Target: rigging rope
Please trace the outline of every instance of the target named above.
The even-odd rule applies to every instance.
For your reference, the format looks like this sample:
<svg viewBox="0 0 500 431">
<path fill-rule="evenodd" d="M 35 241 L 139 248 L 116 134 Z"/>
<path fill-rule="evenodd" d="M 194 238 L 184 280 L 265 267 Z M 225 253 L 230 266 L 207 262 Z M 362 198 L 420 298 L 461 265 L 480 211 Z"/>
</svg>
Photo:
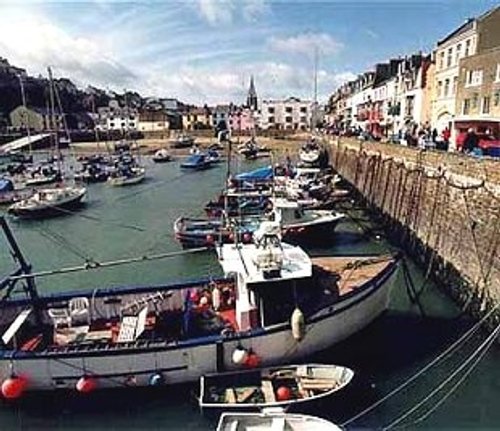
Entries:
<svg viewBox="0 0 500 431">
<path fill-rule="evenodd" d="M 496 336 L 491 338 L 491 339 L 480 354 L 470 367 L 465 372 L 459 380 L 451 387 L 449 391 L 434 404 L 431 409 L 415 420 L 411 425 L 420 423 L 427 419 L 431 415 L 445 402 L 449 399 L 458 388 L 472 372 L 486 354 L 491 346 L 496 340 Z"/>
<path fill-rule="evenodd" d="M 472 361 L 476 355 L 480 354 L 483 348 L 486 352 L 500 332 L 500 323 L 485 340 L 481 344 L 460 366 L 425 397 L 411 408 L 397 418 L 388 425 L 382 429 L 383 431 L 395 428 L 398 424 L 420 408 L 437 393 L 448 383 Z"/>
<path fill-rule="evenodd" d="M 360 412 L 340 425 L 344 427 L 348 425 L 369 413 L 377 407 L 400 392 L 435 365 L 439 362 L 447 357 L 457 349 L 460 345 L 471 337 L 500 307 L 500 303 L 499 303 L 494 307 L 480 320 L 471 328 L 449 346 L 436 357 L 428 363 L 412 376 L 387 394 Z"/>
<path fill-rule="evenodd" d="M 200 247 L 188 250 L 184 250 L 175 252 L 167 252 L 148 256 L 146 255 L 137 257 L 120 259 L 109 261 L 100 262 L 89 260 L 83 265 L 63 268 L 56 270 L 48 270 L 15 276 L 11 276 L 7 278 L 10 281 L 25 279 L 29 278 L 50 276 L 60 274 L 70 273 L 84 271 L 95 270 L 139 262 L 159 260 L 177 256 L 196 253 L 202 251 L 208 250 L 208 247 Z"/>
</svg>

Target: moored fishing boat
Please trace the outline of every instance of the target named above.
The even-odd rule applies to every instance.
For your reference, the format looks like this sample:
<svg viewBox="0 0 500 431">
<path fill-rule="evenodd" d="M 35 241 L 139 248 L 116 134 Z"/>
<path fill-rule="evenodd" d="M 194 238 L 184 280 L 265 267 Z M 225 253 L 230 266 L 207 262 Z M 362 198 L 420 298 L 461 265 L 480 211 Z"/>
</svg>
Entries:
<svg viewBox="0 0 500 431">
<path fill-rule="evenodd" d="M 199 170 L 203 170 L 211 167 L 212 163 L 207 155 L 202 153 L 197 153 L 191 155 L 185 160 L 180 164 L 180 167 L 186 169 Z"/>
<path fill-rule="evenodd" d="M 219 419 L 218 425 L 215 431 L 341 431 L 340 427 L 324 419 L 310 415 L 286 413 L 282 411 L 276 411 L 264 411 L 260 413 L 251 413 L 247 412 L 233 413 L 223 413 Z"/>
<path fill-rule="evenodd" d="M 107 181 L 110 185 L 115 186 L 126 186 L 138 184 L 144 180 L 146 176 L 146 168 L 139 166 L 128 166 L 121 166 L 117 171 L 111 173 Z"/>
<path fill-rule="evenodd" d="M 303 364 L 271 367 L 229 372 L 201 376 L 200 381 L 200 387 L 199 404 L 202 409 L 217 409 L 230 410 L 275 408 L 276 407 L 287 408 L 293 405 L 313 402 L 331 395 L 341 390 L 348 385 L 354 376 L 354 372 L 349 368 L 337 365 L 317 364 Z M 247 362 L 252 360 L 247 358 Z"/>
<path fill-rule="evenodd" d="M 33 195 L 27 198 L 13 204 L 8 209 L 9 213 L 22 218 L 28 218 L 41 217 L 64 213 L 81 205 L 83 199 L 86 193 L 86 187 L 74 187 L 68 186 L 66 187 L 50 188 L 37 190 Z"/>
<path fill-rule="evenodd" d="M 0 332 L 3 344 L 0 350 L 0 378 L 3 396 L 14 398 L 29 390 L 67 389 L 84 392 L 97 388 L 158 385 L 194 381 L 204 374 L 242 369 L 244 357 L 253 354 L 254 361 L 266 366 L 303 357 L 332 345 L 365 327 L 387 308 L 391 288 L 397 272 L 399 258 L 394 256 L 325 258 L 311 259 L 302 249 L 281 242 L 275 225 L 265 225 L 254 235 L 255 243 L 223 245 L 218 251 L 219 261 L 226 276 L 218 279 L 204 279 L 187 283 L 115 288 L 93 287 L 83 291 L 43 295 L 38 294 L 34 281 L 37 275 L 30 273 L 30 266 L 21 254 L 4 219 L 0 220 L 20 268 L 4 279 L 0 285 L 5 294 L 0 306 Z M 113 265 L 105 262 L 90 262 L 80 268 L 86 271 Z M 24 289 L 14 288 L 25 280 Z"/>
</svg>

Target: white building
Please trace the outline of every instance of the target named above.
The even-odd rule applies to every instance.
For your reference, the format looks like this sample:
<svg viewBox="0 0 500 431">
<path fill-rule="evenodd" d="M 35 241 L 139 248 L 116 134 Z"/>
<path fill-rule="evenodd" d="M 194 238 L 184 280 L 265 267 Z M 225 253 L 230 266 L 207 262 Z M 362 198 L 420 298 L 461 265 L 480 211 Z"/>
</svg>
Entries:
<svg viewBox="0 0 500 431">
<path fill-rule="evenodd" d="M 264 130 L 270 129 L 287 130 L 306 130 L 310 128 L 311 124 L 311 115 L 313 104 L 309 101 L 302 101 L 296 97 L 291 97 L 285 100 L 263 100 L 260 107 L 259 114 L 259 127 Z"/>
<path fill-rule="evenodd" d="M 96 129 L 100 131 L 121 131 L 123 132 L 137 130 L 138 124 L 138 112 L 134 108 L 126 107 L 120 107 L 117 102 L 113 100 L 110 103 L 108 107 L 99 107 L 97 110 L 99 119 L 96 125 Z"/>
<path fill-rule="evenodd" d="M 437 43 L 437 47 L 435 51 L 435 61 L 436 65 L 435 74 L 436 99 L 432 108 L 432 125 L 441 133 L 446 127 L 452 128 L 452 121 L 456 114 L 455 110 L 457 86 L 459 71 L 459 65 L 460 59 L 476 54 L 477 38 L 477 19 L 470 19 L 457 29 Z"/>
</svg>

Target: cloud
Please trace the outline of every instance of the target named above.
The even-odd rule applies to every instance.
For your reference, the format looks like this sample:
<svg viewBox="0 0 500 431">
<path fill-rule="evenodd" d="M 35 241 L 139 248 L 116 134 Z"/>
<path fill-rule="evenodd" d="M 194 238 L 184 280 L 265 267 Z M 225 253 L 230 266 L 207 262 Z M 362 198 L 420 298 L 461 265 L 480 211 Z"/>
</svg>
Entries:
<svg viewBox="0 0 500 431">
<path fill-rule="evenodd" d="M 342 50 L 344 46 L 342 42 L 336 40 L 330 35 L 326 33 L 302 33 L 297 35 L 284 38 L 273 37 L 268 40 L 268 46 L 275 51 L 291 54 L 311 54 L 316 49 L 323 54 L 335 54 Z"/>
<path fill-rule="evenodd" d="M 132 83 L 136 77 L 132 71 L 108 54 L 104 50 L 105 43 L 97 38 L 74 36 L 69 34 L 40 14 L 30 14 L 25 11 L 20 13 L 14 11 L 6 14 L 0 27 L 0 52 L 14 64 L 27 68 L 28 72 L 45 74 L 47 66 L 52 66 L 57 76 L 67 76 L 81 85 L 92 83 L 97 85 L 106 86 L 112 83 L 115 87 L 122 88 Z"/>
<path fill-rule="evenodd" d="M 214 26 L 221 23 L 226 24 L 232 22 L 234 9 L 235 7 L 233 0 L 198 0 L 199 8 L 199 13 L 210 25 Z"/>
<path fill-rule="evenodd" d="M 144 84 L 142 91 L 149 94 L 160 95 L 166 94 L 189 103 L 201 105 L 205 103 L 212 105 L 231 102 L 236 103 L 244 103 L 247 94 L 250 76 L 254 76 L 257 91 L 259 99 L 276 99 L 296 96 L 306 100 L 313 100 L 313 74 L 310 68 L 279 62 L 269 62 L 248 63 L 238 69 L 221 67 L 213 68 L 185 67 L 166 75 L 161 69 L 151 70 L 141 80 Z M 342 83 L 357 76 L 350 72 L 332 73 L 325 70 L 318 70 L 318 93 L 320 101 L 326 101 L 330 94 Z"/>
<path fill-rule="evenodd" d="M 268 12 L 269 11 L 269 7 L 265 0 L 197 0 L 197 9 L 199 14 L 209 25 L 214 26 L 222 24 L 231 24 L 240 15 L 243 20 L 247 22 L 255 21 L 260 16 Z"/>
</svg>

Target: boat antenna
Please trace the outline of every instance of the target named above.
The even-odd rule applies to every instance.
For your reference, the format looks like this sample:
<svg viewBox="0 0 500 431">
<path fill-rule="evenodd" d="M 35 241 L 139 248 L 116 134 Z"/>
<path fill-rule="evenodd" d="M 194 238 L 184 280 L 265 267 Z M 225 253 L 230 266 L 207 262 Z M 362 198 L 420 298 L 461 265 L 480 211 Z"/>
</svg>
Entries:
<svg viewBox="0 0 500 431">
<path fill-rule="evenodd" d="M 17 76 L 19 80 L 20 84 L 21 96 L 22 104 L 24 108 L 23 117 L 23 124 L 26 128 L 28 141 L 29 151 L 30 156 L 32 153 L 31 134 L 29 122 L 29 116 L 27 110 L 27 106 L 24 85 L 23 80 L 21 74 L 18 74 Z M 28 117 L 28 121 L 26 121 L 26 117 Z"/>
</svg>

